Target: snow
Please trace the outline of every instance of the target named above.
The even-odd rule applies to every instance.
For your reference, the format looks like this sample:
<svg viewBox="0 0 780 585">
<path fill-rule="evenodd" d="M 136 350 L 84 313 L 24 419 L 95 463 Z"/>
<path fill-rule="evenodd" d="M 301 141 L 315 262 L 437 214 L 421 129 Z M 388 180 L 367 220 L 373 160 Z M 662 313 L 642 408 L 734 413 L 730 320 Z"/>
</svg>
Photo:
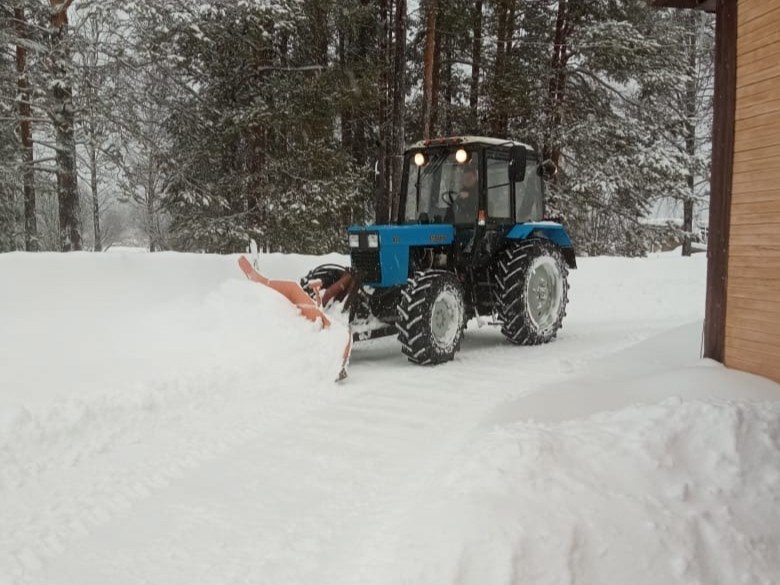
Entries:
<svg viewBox="0 0 780 585">
<path fill-rule="evenodd" d="M 355 345 L 348 380 L 334 384 L 346 331 L 338 321 L 326 332 L 302 318 L 276 293 L 243 279 L 234 256 L 140 253 L 130 248 L 103 254 L 0 254 L 0 584 L 272 583 L 289 584 L 557 583 L 770 584 L 780 579 L 780 385 L 699 359 L 707 258 L 661 254 L 644 259 L 582 258 L 572 275 L 568 316 L 556 342 L 526 349 L 506 344 L 497 329 L 471 323 L 455 362 L 425 369 L 407 363 L 391 338 Z M 266 255 L 261 258 L 263 271 L 272 278 L 298 278 L 318 263 L 347 261 L 341 256 Z"/>
</svg>

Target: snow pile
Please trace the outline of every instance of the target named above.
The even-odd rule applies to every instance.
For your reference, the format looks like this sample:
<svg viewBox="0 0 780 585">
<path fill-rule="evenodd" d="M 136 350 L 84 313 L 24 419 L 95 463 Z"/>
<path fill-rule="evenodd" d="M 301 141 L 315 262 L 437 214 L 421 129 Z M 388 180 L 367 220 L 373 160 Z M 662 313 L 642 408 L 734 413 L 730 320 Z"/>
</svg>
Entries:
<svg viewBox="0 0 780 585">
<path fill-rule="evenodd" d="M 409 514 L 413 521 L 403 534 L 396 557 L 404 560 L 399 582 L 471 584 L 553 583 L 726 584 L 767 585 L 777 582 L 780 568 L 780 387 L 769 381 L 715 367 L 699 366 L 631 382 L 621 389 L 630 395 L 658 396 L 661 401 L 555 422 L 527 420 L 504 424 L 474 436 L 470 443 L 440 474 Z M 691 398 L 708 394 L 765 398 L 772 401 L 737 402 Z M 595 389 L 569 387 L 553 397 L 577 400 L 576 391 Z M 558 418 L 555 405 L 549 404 L 546 412 L 536 409 L 537 416 Z"/>
</svg>

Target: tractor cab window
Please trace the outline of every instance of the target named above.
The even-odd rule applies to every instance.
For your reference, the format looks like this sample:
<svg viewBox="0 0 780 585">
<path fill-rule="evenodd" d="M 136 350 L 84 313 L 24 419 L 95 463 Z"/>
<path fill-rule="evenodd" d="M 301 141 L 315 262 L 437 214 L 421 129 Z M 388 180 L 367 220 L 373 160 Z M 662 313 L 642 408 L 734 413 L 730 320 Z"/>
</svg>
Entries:
<svg viewBox="0 0 780 585">
<path fill-rule="evenodd" d="M 543 216 L 543 198 L 542 179 L 538 172 L 538 162 L 530 158 L 527 164 L 525 176 L 524 180 L 515 184 L 516 210 L 516 220 L 518 223 L 522 222 L 537 221 L 541 220 Z"/>
<path fill-rule="evenodd" d="M 511 209 L 510 186 L 508 170 L 510 157 L 508 151 L 488 151 L 486 155 L 487 185 L 487 213 L 489 220 L 511 222 Z"/>
<path fill-rule="evenodd" d="M 455 152 L 432 150 L 427 156 L 424 164 L 418 166 L 411 157 L 407 160 L 408 169 L 404 218 L 405 223 L 436 223 L 473 224 L 476 220 L 479 192 L 478 155 L 474 152 L 466 162 L 460 164 L 455 157 Z"/>
</svg>

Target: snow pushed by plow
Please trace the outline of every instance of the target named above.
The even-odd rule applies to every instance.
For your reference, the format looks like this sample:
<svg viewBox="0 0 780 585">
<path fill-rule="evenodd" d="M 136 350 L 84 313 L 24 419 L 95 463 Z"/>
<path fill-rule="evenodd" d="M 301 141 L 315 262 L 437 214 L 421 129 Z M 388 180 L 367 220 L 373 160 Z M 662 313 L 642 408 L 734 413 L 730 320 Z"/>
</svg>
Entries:
<svg viewBox="0 0 780 585">
<path fill-rule="evenodd" d="M 496 329 L 471 323 L 454 362 L 433 369 L 409 365 L 393 338 L 355 345 L 349 379 L 335 385 L 346 330 L 336 321 L 329 331 L 296 316 L 296 309 L 273 292 L 244 279 L 233 256 L 120 253 L 0 256 L 0 584 L 275 583 L 293 584 L 438 583 L 774 583 L 780 575 L 778 385 L 698 360 L 706 265 L 705 258 L 583 259 L 571 278 L 570 312 L 556 342 L 524 349 L 508 345 Z M 260 261 L 269 277 L 295 280 L 319 263 L 346 260 L 269 254 Z"/>
<path fill-rule="evenodd" d="M 277 417 L 274 407 L 286 392 L 302 405 L 317 403 L 319 380 L 337 377 L 345 332 L 336 325 L 327 331 L 296 317 L 296 309 L 275 293 L 245 280 L 235 267 L 235 258 L 135 254 L 75 255 L 70 258 L 43 254 L 34 256 L 8 255 L 0 257 L 0 271 L 5 276 L 0 301 L 9 309 L 0 338 L 0 478 L 3 505 L 0 509 L 0 575 L 23 583 L 71 545 L 193 469 L 257 435 L 264 421 Z"/>
</svg>

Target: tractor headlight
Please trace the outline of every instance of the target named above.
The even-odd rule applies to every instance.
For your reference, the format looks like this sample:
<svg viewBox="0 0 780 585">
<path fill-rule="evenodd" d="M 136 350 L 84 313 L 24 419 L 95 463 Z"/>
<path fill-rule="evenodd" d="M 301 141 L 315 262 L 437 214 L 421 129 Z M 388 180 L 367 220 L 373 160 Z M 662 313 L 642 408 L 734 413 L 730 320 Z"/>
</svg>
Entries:
<svg viewBox="0 0 780 585">
<path fill-rule="evenodd" d="M 372 234 L 368 234 L 367 241 L 369 249 L 370 248 L 378 248 L 379 246 L 379 234 L 375 233 L 370 233 Z"/>
<path fill-rule="evenodd" d="M 359 247 L 359 235 L 357 234 L 349 234 L 348 238 L 349 240 L 349 247 L 351 248 L 355 248 Z"/>
<path fill-rule="evenodd" d="M 469 158 L 469 154 L 465 149 L 461 148 L 457 150 L 455 154 L 455 158 L 457 162 L 462 164 L 468 161 L 470 157 Z"/>
</svg>

